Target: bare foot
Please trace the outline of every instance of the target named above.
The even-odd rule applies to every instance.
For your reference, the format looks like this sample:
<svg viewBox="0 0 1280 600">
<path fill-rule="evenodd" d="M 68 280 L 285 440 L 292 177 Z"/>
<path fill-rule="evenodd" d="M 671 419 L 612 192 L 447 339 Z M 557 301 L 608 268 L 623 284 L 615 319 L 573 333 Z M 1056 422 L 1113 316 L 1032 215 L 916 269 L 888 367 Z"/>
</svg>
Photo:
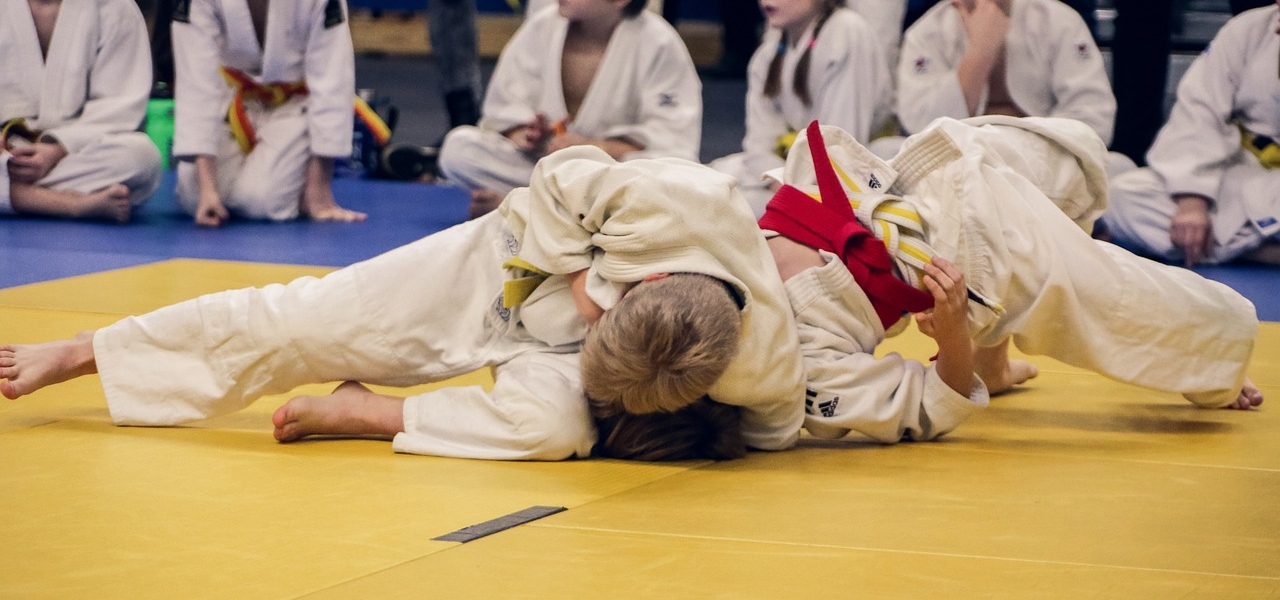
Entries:
<svg viewBox="0 0 1280 600">
<path fill-rule="evenodd" d="M 300 214 L 314 221 L 341 222 L 360 222 L 367 219 L 367 214 L 341 207 L 336 203 L 331 190 L 325 188 L 324 192 L 304 193 L 300 206 Z"/>
<path fill-rule="evenodd" d="M 1263 395 L 1260 389 L 1248 378 L 1246 378 L 1240 394 L 1234 403 L 1227 405 L 1226 408 L 1241 410 L 1247 410 L 1259 406 L 1263 401 Z"/>
<path fill-rule="evenodd" d="M 975 347 L 974 354 L 974 371 L 983 381 L 991 395 L 995 395 L 1008 391 L 1015 386 L 1024 383 L 1038 375 L 1038 368 L 1024 360 L 1013 360 L 1008 357 L 1008 339 L 994 347 Z"/>
<path fill-rule="evenodd" d="M 74 191 L 56 190 L 35 185 L 14 182 L 10 184 L 11 202 L 15 212 L 36 215 L 92 219 L 104 219 L 123 223 L 129 220 L 132 209 L 128 188 L 122 184 L 117 183 L 88 194 Z"/>
<path fill-rule="evenodd" d="M 272 419 L 275 438 L 281 442 L 291 442 L 313 435 L 365 435 L 383 437 L 392 437 L 403 430 L 403 399 L 375 393 L 360 383 L 349 381 L 341 384 L 328 396 L 298 396 L 291 399 L 274 412 Z"/>
<path fill-rule="evenodd" d="M 93 332 L 82 332 L 72 339 L 31 345 L 7 345 L 0 348 L 0 393 L 10 399 L 16 399 L 48 385 L 59 383 L 79 376 L 97 372 L 92 346 Z"/>
<path fill-rule="evenodd" d="M 469 218 L 474 219 L 493 211 L 503 202 L 504 196 L 492 190 L 486 189 L 477 189 L 472 192 L 469 207 Z"/>
<path fill-rule="evenodd" d="M 125 185 L 117 183 L 92 193 L 86 195 L 83 200 L 83 211 L 80 216 L 88 218 L 104 219 L 124 223 L 129 221 L 132 209 L 129 190 Z"/>
</svg>

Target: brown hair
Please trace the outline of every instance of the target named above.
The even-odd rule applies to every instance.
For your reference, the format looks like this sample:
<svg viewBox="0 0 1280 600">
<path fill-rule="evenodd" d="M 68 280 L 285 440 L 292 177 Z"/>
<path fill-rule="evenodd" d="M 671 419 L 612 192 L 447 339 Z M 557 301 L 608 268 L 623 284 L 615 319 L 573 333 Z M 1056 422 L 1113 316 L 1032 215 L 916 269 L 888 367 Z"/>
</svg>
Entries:
<svg viewBox="0 0 1280 600">
<path fill-rule="evenodd" d="M 809 77 L 812 48 L 823 26 L 828 19 L 841 4 L 841 0 L 823 0 L 818 19 L 811 39 L 797 63 L 792 84 L 793 90 L 806 106 L 812 106 L 812 99 L 809 88 Z M 781 91 L 781 78 L 782 62 L 787 50 L 787 42 L 785 32 L 780 38 L 774 58 L 770 64 L 763 95 L 772 99 L 777 97 Z"/>
<path fill-rule="evenodd" d="M 722 281 L 703 275 L 682 273 L 638 284 L 611 309 L 607 311 L 587 334 L 581 352 L 581 367 L 585 394 L 596 401 L 618 403 L 621 411 L 638 414 L 677 411 L 703 396 L 725 371 L 737 352 L 741 327 L 739 308 Z"/>
<path fill-rule="evenodd" d="M 634 17 L 639 14 L 645 9 L 648 0 L 631 0 L 623 10 L 624 17 Z"/>
<path fill-rule="evenodd" d="M 715 402 L 706 396 L 676 412 L 638 415 L 618 411 L 616 404 L 592 402 L 592 411 L 598 430 L 598 441 L 592 452 L 596 456 L 645 461 L 666 461 L 696 459 L 728 460 L 745 456 L 746 448 L 740 425 L 740 408 Z"/>
</svg>

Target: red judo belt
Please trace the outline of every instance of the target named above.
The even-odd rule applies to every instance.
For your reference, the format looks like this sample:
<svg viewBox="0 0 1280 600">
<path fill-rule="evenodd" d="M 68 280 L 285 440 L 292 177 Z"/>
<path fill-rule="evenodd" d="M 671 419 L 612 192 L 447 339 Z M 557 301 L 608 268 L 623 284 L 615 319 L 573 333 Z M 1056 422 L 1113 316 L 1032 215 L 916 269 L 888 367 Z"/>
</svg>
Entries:
<svg viewBox="0 0 1280 600">
<path fill-rule="evenodd" d="M 861 289 L 867 294 L 884 328 L 888 329 L 906 313 L 923 311 L 933 307 L 933 299 L 931 295 L 904 282 L 894 274 L 892 259 L 885 245 L 858 221 L 829 159 L 817 120 L 808 126 L 807 135 L 820 192 L 820 201 L 790 185 L 783 185 L 769 202 L 759 224 L 761 228 L 774 231 L 790 239 L 814 248 L 831 252 L 840 257 Z"/>
</svg>

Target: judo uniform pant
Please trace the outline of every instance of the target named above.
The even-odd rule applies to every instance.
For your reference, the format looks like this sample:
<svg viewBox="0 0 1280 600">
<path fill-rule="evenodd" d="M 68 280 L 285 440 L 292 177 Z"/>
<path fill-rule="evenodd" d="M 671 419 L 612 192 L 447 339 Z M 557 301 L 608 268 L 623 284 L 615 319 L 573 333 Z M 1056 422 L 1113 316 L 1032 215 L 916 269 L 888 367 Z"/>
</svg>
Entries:
<svg viewBox="0 0 1280 600">
<path fill-rule="evenodd" d="M 278 221 L 297 219 L 308 163 L 311 157 L 305 96 L 293 98 L 276 108 L 264 108 L 260 103 L 248 101 L 244 104 L 257 134 L 257 144 L 249 154 L 244 154 L 228 128 L 218 147 L 216 183 L 223 205 L 232 214 L 241 218 Z M 194 215 L 198 206 L 199 189 L 194 162 L 184 161 L 178 164 L 177 200 L 183 210 Z"/>
<path fill-rule="evenodd" d="M 486 189 L 505 195 L 515 188 L 529 185 L 535 163 L 528 155 L 518 149 L 512 141 L 500 133 L 473 126 L 460 126 L 450 131 L 445 138 L 439 154 L 439 167 L 446 179 L 469 190 Z"/>
<path fill-rule="evenodd" d="M 35 184 L 49 189 L 91 193 L 120 182 L 129 188 L 131 203 L 135 206 L 141 205 L 155 193 L 160 184 L 161 170 L 159 153 L 153 142 L 141 132 L 126 132 L 106 135 L 82 150 L 66 156 L 43 178 Z M 7 161 L 0 161 L 0 214 L 12 212 Z"/>
<path fill-rule="evenodd" d="M 97 331 L 93 340 L 98 368 L 113 421 L 125 425 L 169 425 L 239 410 L 263 395 L 288 392 L 301 384 L 348 380 L 397 386 L 439 381 L 489 366 L 496 367 L 494 388 L 448 387 L 407 398 L 403 408 L 405 430 L 394 438 L 393 448 L 400 452 L 469 458 L 554 460 L 589 455 L 596 435 L 581 388 L 576 344 L 553 347 L 532 337 L 500 300 L 504 274 L 501 264 L 508 241 L 502 218 L 496 212 L 319 278 L 302 278 L 287 284 L 215 293 L 124 320 Z"/>
<path fill-rule="evenodd" d="M 1054 171 L 1079 169 L 1074 160 L 1040 160 L 1064 155 L 1056 145 L 1042 136 L 1008 127 L 971 127 L 953 121 L 936 128 L 933 135 L 916 135 L 892 164 L 902 173 L 897 183 L 931 229 L 930 242 L 941 255 L 953 258 L 964 273 L 969 287 L 1003 305 L 1003 316 L 970 302 L 970 323 L 976 343 L 990 347 L 1011 336 L 1018 347 L 1026 353 L 1044 355 L 1126 382 L 1154 389 L 1181 393 L 1194 403 L 1207 406 L 1225 406 L 1238 398 L 1259 327 L 1253 305 L 1228 287 L 1189 271 L 1140 258 L 1114 245 L 1093 240 L 1084 230 L 1088 222 L 1073 222 L 1072 217 L 1093 210 L 1058 206 L 1049 197 L 1063 197 L 1045 182 L 1071 182 Z M 1025 160 L 1016 169 L 995 155 Z"/>
<path fill-rule="evenodd" d="M 1113 179 L 1110 188 L 1111 206 L 1102 219 L 1115 243 L 1141 254 L 1172 262 L 1183 260 L 1185 256 L 1183 249 L 1173 244 L 1170 235 L 1171 222 L 1176 212 L 1176 206 L 1160 178 L 1152 169 L 1143 168 Z M 1219 194 L 1213 225 L 1214 246 L 1212 255 L 1205 260 L 1211 263 L 1228 262 L 1250 252 L 1268 241 L 1280 241 L 1280 235 L 1267 235 L 1248 220 L 1239 215 L 1239 206 L 1232 203 L 1243 203 L 1246 194 L 1257 194 L 1261 197 L 1271 197 L 1280 183 L 1280 172 L 1272 174 L 1254 165 L 1238 164 L 1227 169 Z M 1235 220 L 1223 214 L 1224 209 L 1233 209 Z"/>
</svg>

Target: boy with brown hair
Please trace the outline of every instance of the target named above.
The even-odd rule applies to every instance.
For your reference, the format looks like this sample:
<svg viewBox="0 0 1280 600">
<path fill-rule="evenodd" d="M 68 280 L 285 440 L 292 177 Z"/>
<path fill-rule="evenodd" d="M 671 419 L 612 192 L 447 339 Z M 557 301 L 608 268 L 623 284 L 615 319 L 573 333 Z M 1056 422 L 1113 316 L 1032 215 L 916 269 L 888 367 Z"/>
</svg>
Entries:
<svg viewBox="0 0 1280 600">
<path fill-rule="evenodd" d="M 205 296 L 122 321 L 68 341 L 0 348 L 0 392 L 12 399 L 81 374 L 99 372 L 114 423 L 132 425 L 169 425 L 238 410 L 262 395 L 286 392 L 304 383 L 347 380 L 329 396 L 297 396 L 274 413 L 275 437 L 286 442 L 317 434 L 390 436 L 398 452 L 474 458 L 554 460 L 589 456 L 598 438 L 581 382 L 593 381 L 595 366 L 646 361 L 647 356 L 614 354 L 611 344 L 588 343 L 579 372 L 579 349 L 592 321 L 599 339 L 651 336 L 631 328 L 662 316 L 667 339 L 717 340 L 708 352 L 698 343 L 660 360 L 648 385 L 664 382 L 656 393 L 593 387 L 599 417 L 624 411 L 675 410 L 709 396 L 739 412 L 742 444 L 761 449 L 783 449 L 795 443 L 803 416 L 803 383 L 793 323 L 772 259 L 732 179 L 694 163 L 674 159 L 616 162 L 597 148 L 575 146 L 540 161 L 530 187 L 514 191 L 498 211 L 321 278 Z M 495 368 L 494 388 L 450 387 L 403 399 L 375 393 L 355 381 L 401 386 L 445 379 L 487 366 Z M 653 304 L 664 308 L 636 318 L 626 314 Z M 684 440 L 698 440 L 697 423 Z"/>
</svg>

